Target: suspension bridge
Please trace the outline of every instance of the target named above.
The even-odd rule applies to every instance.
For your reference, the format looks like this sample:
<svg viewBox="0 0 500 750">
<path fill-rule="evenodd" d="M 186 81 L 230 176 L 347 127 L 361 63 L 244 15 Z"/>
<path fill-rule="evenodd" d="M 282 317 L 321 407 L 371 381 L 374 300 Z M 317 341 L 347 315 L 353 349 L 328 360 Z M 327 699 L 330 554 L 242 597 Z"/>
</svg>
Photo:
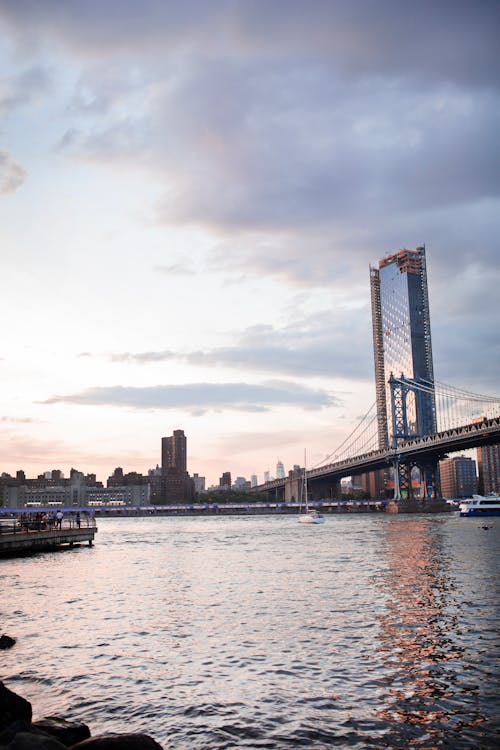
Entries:
<svg viewBox="0 0 500 750">
<path fill-rule="evenodd" d="M 426 495 L 420 499 L 420 506 L 429 506 L 441 499 L 438 465 L 448 454 L 488 445 L 500 444 L 500 397 L 478 394 L 436 381 L 433 383 L 408 379 L 402 376 L 390 379 L 392 429 L 390 435 L 382 436 L 375 403 L 368 411 L 342 443 L 317 464 L 307 470 L 310 499 L 340 498 L 340 479 L 378 470 L 392 470 L 394 485 L 394 501 L 401 505 L 414 503 L 411 475 L 412 468 L 418 466 Z M 272 480 L 252 489 L 260 492 L 265 491 L 272 492 L 274 497 L 287 501 L 300 497 L 304 469 L 298 472 L 290 472 L 288 478 Z M 412 404 L 422 398 L 431 399 L 436 430 L 433 434 L 423 435 L 418 433 L 418 424 L 411 422 Z"/>
</svg>

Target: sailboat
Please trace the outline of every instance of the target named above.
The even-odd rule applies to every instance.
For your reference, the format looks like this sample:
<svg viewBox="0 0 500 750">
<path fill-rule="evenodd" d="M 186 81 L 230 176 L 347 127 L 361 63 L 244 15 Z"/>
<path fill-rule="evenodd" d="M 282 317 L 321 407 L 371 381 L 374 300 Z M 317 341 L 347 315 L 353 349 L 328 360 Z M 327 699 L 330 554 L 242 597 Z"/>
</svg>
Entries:
<svg viewBox="0 0 500 750">
<path fill-rule="evenodd" d="M 303 495 L 305 503 L 305 513 L 300 515 L 297 522 L 305 524 L 323 524 L 325 520 L 324 516 L 316 510 L 309 510 L 308 501 L 307 472 L 305 454 L 304 455 L 304 467 L 303 490 Z"/>
</svg>

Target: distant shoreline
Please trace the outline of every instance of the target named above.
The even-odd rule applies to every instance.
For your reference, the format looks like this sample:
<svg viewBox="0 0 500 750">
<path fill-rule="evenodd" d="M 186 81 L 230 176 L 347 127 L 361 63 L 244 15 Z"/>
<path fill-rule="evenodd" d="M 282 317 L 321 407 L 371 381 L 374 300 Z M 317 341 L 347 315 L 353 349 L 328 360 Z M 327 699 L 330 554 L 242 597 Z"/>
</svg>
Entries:
<svg viewBox="0 0 500 750">
<path fill-rule="evenodd" d="M 88 506 L 58 507 L 67 515 L 79 513 L 101 518 L 111 517 L 115 518 L 169 516 L 209 516 L 232 515 L 297 515 L 304 510 L 300 503 L 278 503 L 204 503 L 138 506 L 102 507 L 89 508 Z M 351 503 L 332 501 L 313 501 L 308 505 L 329 515 L 334 515 L 354 513 L 385 513 L 385 504 L 381 501 L 358 501 Z M 9 515 L 17 515 L 21 513 L 43 513 L 54 511 L 54 507 L 37 506 L 26 508 L 0 508 L 0 514 Z"/>
</svg>

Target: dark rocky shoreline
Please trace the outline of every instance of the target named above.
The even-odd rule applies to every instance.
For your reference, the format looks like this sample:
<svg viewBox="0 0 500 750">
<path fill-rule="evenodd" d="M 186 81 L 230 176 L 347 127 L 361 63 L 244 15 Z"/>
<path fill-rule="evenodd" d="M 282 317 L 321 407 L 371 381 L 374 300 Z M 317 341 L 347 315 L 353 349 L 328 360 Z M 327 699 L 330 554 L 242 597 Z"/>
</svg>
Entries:
<svg viewBox="0 0 500 750">
<path fill-rule="evenodd" d="M 92 736 L 89 728 L 85 723 L 68 720 L 63 717 L 55 716 L 44 717 L 36 721 L 32 721 L 33 713 L 31 703 L 8 688 L 4 683 L 0 680 L 0 750 L 64 750 L 68 749 L 77 750 L 163 750 L 161 745 L 148 735 L 141 733 L 111 733 Z M 11 648 L 15 643 L 15 639 L 4 635 L 0 639 L 0 649 Z"/>
</svg>

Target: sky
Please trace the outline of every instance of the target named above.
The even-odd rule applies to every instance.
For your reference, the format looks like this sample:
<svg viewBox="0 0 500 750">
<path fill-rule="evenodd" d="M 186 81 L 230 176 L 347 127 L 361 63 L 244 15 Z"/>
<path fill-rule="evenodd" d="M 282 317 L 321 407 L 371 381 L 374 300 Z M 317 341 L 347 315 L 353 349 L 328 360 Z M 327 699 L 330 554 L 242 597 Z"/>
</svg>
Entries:
<svg viewBox="0 0 500 750">
<path fill-rule="evenodd" d="M 104 482 L 116 466 L 143 473 L 160 462 L 160 438 L 182 428 L 187 436 L 188 470 L 215 484 L 224 470 L 247 478 L 275 472 L 276 462 L 317 464 L 342 442 L 375 401 L 369 278 L 369 265 L 399 249 L 426 245 L 435 379 L 479 393 L 499 395 L 500 179 L 500 2 L 449 0 L 212 0 L 0 0 L 0 254 L 2 335 L 0 339 L 0 473 L 24 469 L 29 477 L 51 469 L 92 471 Z"/>
</svg>

